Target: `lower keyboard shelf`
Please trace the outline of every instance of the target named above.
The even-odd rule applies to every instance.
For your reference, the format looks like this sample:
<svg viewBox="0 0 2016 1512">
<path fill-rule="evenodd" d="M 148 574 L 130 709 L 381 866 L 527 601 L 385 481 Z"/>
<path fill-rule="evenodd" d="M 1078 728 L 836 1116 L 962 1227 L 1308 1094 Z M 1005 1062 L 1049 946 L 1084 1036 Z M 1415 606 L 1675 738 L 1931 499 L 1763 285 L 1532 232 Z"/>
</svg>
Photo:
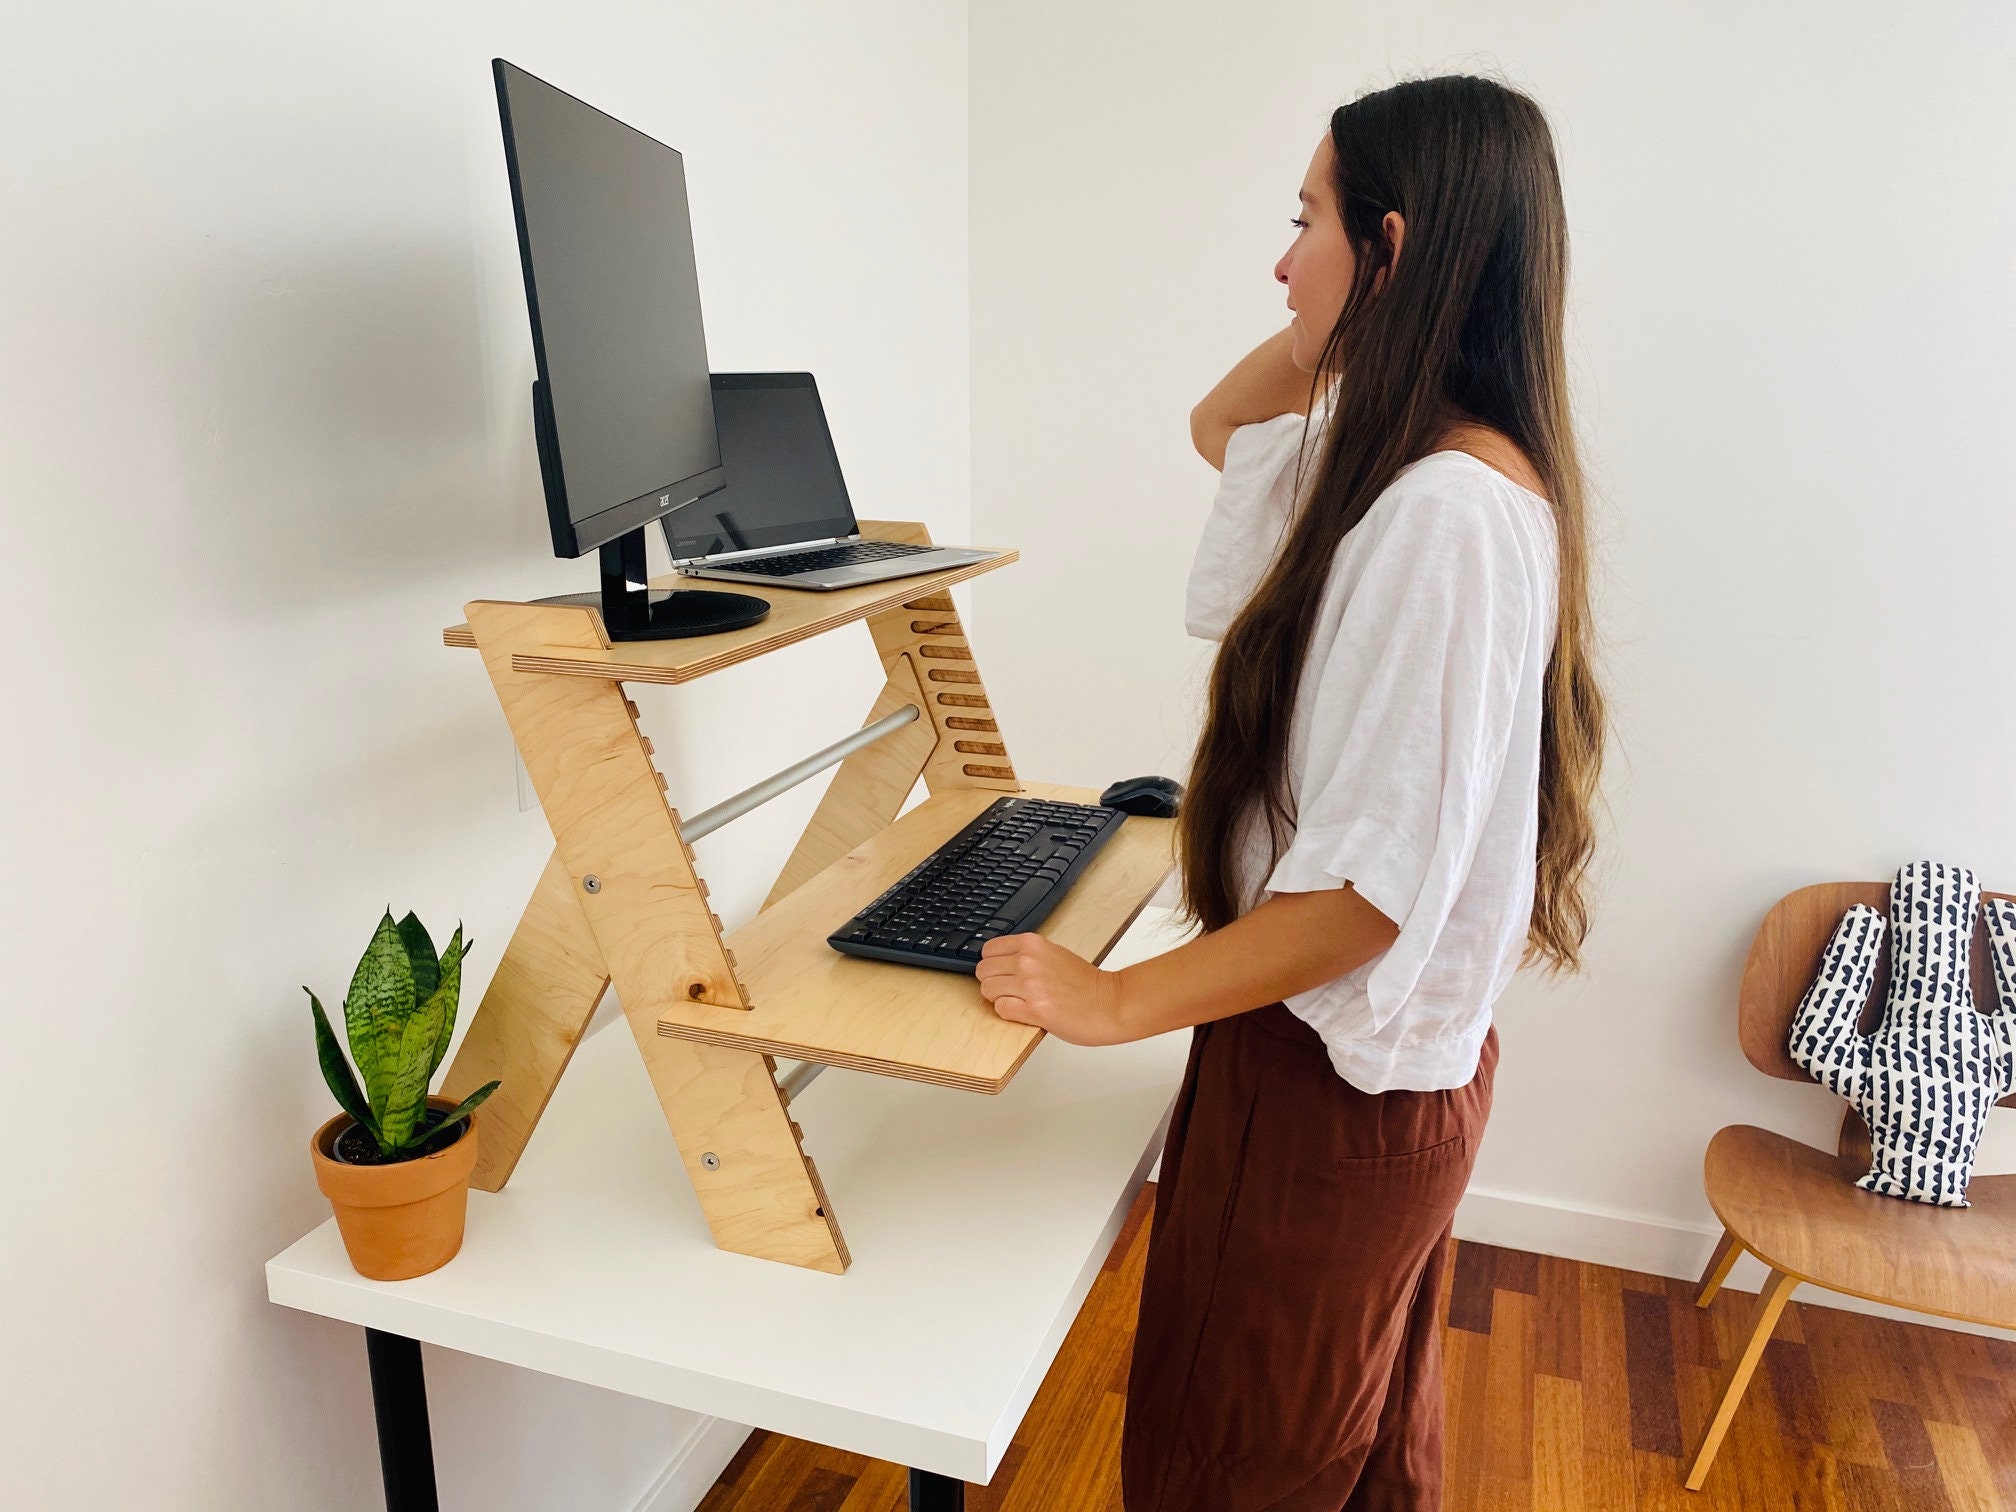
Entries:
<svg viewBox="0 0 2016 1512">
<path fill-rule="evenodd" d="M 930 797 L 727 937 L 753 1009 L 679 1003 L 659 1017 L 659 1034 L 993 1094 L 1005 1087 L 1043 1036 L 1042 1030 L 998 1017 L 971 976 L 850 957 L 828 946 L 826 937 L 1003 794 L 998 789 L 968 789 Z M 1035 932 L 1095 962 L 1102 960 L 1174 868 L 1174 820 L 1130 816 Z M 1096 789 L 1026 782 L 1026 796 L 1096 803 Z"/>
</svg>

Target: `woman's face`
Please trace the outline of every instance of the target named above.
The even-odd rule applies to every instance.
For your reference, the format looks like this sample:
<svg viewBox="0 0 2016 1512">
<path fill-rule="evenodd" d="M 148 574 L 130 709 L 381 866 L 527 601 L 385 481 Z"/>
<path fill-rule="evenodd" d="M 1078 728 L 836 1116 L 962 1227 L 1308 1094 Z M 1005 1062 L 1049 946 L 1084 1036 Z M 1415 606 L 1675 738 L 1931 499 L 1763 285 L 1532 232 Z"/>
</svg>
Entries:
<svg viewBox="0 0 2016 1512">
<path fill-rule="evenodd" d="M 1334 149 L 1327 131 L 1318 143 L 1301 185 L 1294 241 L 1275 266 L 1275 277 L 1288 287 L 1287 306 L 1293 313 L 1292 360 L 1300 370 L 1313 371 L 1328 337 L 1342 310 L 1356 270 L 1356 257 L 1345 232 L 1333 184 Z"/>
<path fill-rule="evenodd" d="M 1345 231 L 1333 181 L 1334 150 L 1327 130 L 1317 145 L 1301 185 L 1295 239 L 1275 266 L 1275 277 L 1288 287 L 1287 305 L 1294 312 L 1291 360 L 1303 371 L 1313 373 L 1324 346 L 1341 313 L 1356 272 L 1357 257 Z M 1397 212 L 1388 212 L 1382 226 L 1397 258 L 1404 225 Z M 1374 287 L 1383 287 L 1386 270 L 1382 268 Z"/>
</svg>

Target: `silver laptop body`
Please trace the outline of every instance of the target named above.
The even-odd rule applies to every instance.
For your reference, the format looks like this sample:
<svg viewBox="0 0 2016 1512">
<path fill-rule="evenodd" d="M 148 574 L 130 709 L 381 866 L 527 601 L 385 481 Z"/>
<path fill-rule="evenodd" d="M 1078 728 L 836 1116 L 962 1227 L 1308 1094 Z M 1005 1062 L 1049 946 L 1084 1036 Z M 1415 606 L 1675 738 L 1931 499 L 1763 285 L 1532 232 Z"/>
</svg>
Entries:
<svg viewBox="0 0 2016 1512">
<path fill-rule="evenodd" d="M 831 564 L 815 560 L 792 572 L 758 570 L 758 565 L 808 552 L 847 553 L 846 548 L 863 543 L 811 373 L 715 373 L 711 378 L 725 487 L 666 516 L 662 524 L 675 567 L 685 576 L 799 589 L 832 590 L 942 570 L 1000 555 L 998 551 L 962 547 L 896 548 L 878 560 Z"/>
</svg>

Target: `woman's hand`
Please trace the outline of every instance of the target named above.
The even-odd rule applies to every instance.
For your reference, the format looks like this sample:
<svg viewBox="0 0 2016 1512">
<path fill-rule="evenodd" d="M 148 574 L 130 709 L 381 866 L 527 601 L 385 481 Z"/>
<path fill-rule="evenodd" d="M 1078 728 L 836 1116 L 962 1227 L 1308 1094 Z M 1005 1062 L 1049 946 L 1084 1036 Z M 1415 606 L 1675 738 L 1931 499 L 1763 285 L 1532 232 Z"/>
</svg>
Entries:
<svg viewBox="0 0 2016 1512">
<path fill-rule="evenodd" d="M 1222 470 L 1227 443 L 1232 433 L 1241 425 L 1267 420 L 1286 413 L 1308 414 L 1314 377 L 1295 367 L 1292 356 L 1293 326 L 1268 338 L 1235 365 L 1191 411 L 1190 426 L 1194 447 L 1211 465 Z"/>
<path fill-rule="evenodd" d="M 975 971 L 982 993 L 1000 1017 L 1013 1022 L 1032 1024 L 1075 1045 L 1109 1045 L 1135 1038 L 1124 1029 L 1118 973 L 1103 971 L 1075 953 L 1033 932 L 1002 936 L 986 941 Z"/>
</svg>

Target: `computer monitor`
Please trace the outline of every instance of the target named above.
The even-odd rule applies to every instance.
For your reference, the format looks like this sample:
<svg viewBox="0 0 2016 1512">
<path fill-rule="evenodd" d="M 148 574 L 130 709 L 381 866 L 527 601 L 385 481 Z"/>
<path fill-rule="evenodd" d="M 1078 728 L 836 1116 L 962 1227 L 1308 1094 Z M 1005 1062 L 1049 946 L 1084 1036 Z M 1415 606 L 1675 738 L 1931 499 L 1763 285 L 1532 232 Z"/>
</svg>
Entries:
<svg viewBox="0 0 2016 1512">
<path fill-rule="evenodd" d="M 752 595 L 686 590 L 652 597 L 645 587 L 644 528 L 723 486 L 724 476 L 715 424 L 682 154 L 499 58 L 493 67 L 535 356 L 534 427 L 554 549 L 563 558 L 601 551 L 605 628 L 619 640 L 709 633 L 762 619 L 768 603 Z"/>
</svg>

